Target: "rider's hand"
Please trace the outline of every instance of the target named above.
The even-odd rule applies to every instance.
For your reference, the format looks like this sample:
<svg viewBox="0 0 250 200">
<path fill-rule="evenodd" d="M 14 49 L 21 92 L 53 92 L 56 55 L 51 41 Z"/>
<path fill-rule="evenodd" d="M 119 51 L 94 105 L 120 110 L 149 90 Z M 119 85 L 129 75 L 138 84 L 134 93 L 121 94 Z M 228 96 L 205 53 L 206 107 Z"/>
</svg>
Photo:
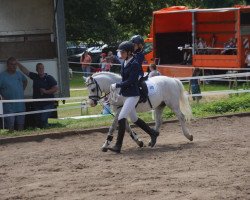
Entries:
<svg viewBox="0 0 250 200">
<path fill-rule="evenodd" d="M 116 88 L 116 82 L 115 84 L 111 84 L 110 88 L 113 92 Z"/>
</svg>

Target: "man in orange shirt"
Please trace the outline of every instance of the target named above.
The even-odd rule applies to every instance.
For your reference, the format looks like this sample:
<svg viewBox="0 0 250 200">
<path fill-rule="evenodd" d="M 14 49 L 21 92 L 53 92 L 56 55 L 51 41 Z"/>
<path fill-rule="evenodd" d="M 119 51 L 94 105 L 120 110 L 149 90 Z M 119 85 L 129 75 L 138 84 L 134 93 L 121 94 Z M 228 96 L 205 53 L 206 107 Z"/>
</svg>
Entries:
<svg viewBox="0 0 250 200">
<path fill-rule="evenodd" d="M 86 50 L 85 53 L 82 55 L 81 60 L 82 61 L 80 61 L 82 65 L 83 75 L 85 77 L 86 77 L 90 76 L 91 68 L 90 63 L 92 62 L 92 58 L 91 57 Z"/>
</svg>

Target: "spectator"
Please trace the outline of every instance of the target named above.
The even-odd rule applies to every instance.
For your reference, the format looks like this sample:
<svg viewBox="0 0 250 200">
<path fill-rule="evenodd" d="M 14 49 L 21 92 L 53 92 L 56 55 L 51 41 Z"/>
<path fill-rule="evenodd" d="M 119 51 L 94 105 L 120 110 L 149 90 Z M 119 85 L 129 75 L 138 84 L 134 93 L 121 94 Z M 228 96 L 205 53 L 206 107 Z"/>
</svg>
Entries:
<svg viewBox="0 0 250 200">
<path fill-rule="evenodd" d="M 69 68 L 69 78 L 72 79 L 73 77 L 73 72 L 72 68 Z"/>
<path fill-rule="evenodd" d="M 152 77 L 156 76 L 160 76 L 161 75 L 159 71 L 158 72 L 156 64 L 152 63 L 154 64 L 150 64 L 149 69 L 150 69 L 149 78 Z"/>
<path fill-rule="evenodd" d="M 236 54 L 236 49 L 233 48 L 236 48 L 236 39 L 234 38 L 230 38 L 228 42 L 224 43 L 224 48 L 221 53 L 222 54 L 228 55 L 232 55 Z"/>
<path fill-rule="evenodd" d="M 190 90 L 191 88 L 191 93 L 194 94 L 201 94 L 200 85 L 200 80 L 198 79 L 191 79 L 189 83 L 189 92 L 190 94 Z M 199 76 L 200 74 L 200 70 L 197 68 L 196 68 L 193 73 L 193 77 Z M 198 104 L 199 102 L 199 100 L 203 97 L 201 96 L 193 96 L 192 98 L 195 102 L 195 99 Z"/>
<path fill-rule="evenodd" d="M 82 53 L 82 56 L 80 61 L 82 65 L 83 75 L 85 77 L 86 77 L 90 76 L 91 68 L 90 63 L 92 62 L 92 58 L 91 57 L 86 50 L 83 55 Z"/>
<path fill-rule="evenodd" d="M 183 50 L 183 62 L 180 64 L 185 65 L 192 64 L 192 49 L 189 44 L 185 44 L 184 48 L 182 47 L 178 47 L 179 50 Z"/>
<path fill-rule="evenodd" d="M 111 110 L 109 100 L 108 102 L 108 97 L 106 97 L 104 98 L 103 107 L 102 114 L 104 115 L 111 114 Z"/>
<path fill-rule="evenodd" d="M 237 77 L 230 77 L 228 82 L 229 84 L 229 89 L 234 89 L 232 88 L 236 89 L 238 84 L 237 81 Z M 227 74 L 236 74 L 237 72 L 238 71 L 230 70 L 225 73 Z"/>
<path fill-rule="evenodd" d="M 58 88 L 57 83 L 53 76 L 49 75 L 44 72 L 44 66 L 41 62 L 36 65 L 36 69 L 37 73 L 31 72 L 28 69 L 18 62 L 17 65 L 22 72 L 26 75 L 33 80 L 33 98 L 35 99 L 50 98 L 54 98 L 54 94 L 58 91 Z M 48 122 L 48 118 L 51 116 L 51 112 L 45 112 L 43 113 L 38 113 L 36 119 L 36 125 L 40 128 L 45 128 L 49 126 Z M 35 110 L 42 110 L 53 109 L 54 107 L 54 101 L 43 101 L 39 102 L 35 102 L 34 104 Z"/>
<path fill-rule="evenodd" d="M 112 57 L 107 57 L 106 60 L 105 70 L 103 71 L 110 71 L 112 64 Z"/>
<path fill-rule="evenodd" d="M 119 56 L 114 55 L 112 51 L 109 51 L 108 54 L 108 58 L 110 58 L 111 63 L 110 70 L 111 72 L 116 73 L 120 73 L 121 67 L 121 63 L 118 57 Z"/>
<path fill-rule="evenodd" d="M 207 46 L 207 45 L 205 41 L 200 37 L 201 38 L 199 38 L 196 40 L 197 54 L 207 54 L 207 48 L 206 50 Z"/>
<path fill-rule="evenodd" d="M 100 60 L 101 71 L 105 71 L 106 66 L 107 62 L 107 58 L 106 60 L 107 56 L 106 58 L 106 53 L 103 53 L 99 56 L 101 57 Z"/>
<path fill-rule="evenodd" d="M 7 100 L 24 99 L 24 91 L 27 85 L 27 80 L 25 76 L 23 74 L 18 71 L 16 71 L 17 66 L 17 62 L 15 58 L 14 57 L 10 57 L 7 61 L 7 70 L 1 73 L 0 76 L 0 93 L 3 99 Z M 25 115 L 20 115 L 18 116 L 14 116 L 6 117 L 5 120 L 5 127 L 11 131 L 16 130 L 23 130 L 24 126 L 25 119 Z M 23 102 L 18 102 L 14 103 L 4 103 L 3 106 L 3 110 L 4 114 L 17 113 L 26 111 L 25 110 L 25 103 Z"/>
</svg>

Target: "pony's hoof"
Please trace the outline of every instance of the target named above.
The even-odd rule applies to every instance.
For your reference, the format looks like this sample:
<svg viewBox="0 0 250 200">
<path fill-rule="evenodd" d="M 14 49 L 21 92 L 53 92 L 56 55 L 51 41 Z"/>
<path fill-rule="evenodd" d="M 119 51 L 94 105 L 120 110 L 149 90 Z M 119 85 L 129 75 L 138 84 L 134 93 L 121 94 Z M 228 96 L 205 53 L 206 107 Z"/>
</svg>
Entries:
<svg viewBox="0 0 250 200">
<path fill-rule="evenodd" d="M 107 152 L 108 150 L 108 148 L 104 147 L 100 150 L 102 150 L 102 152 Z"/>
<path fill-rule="evenodd" d="M 189 140 L 192 141 L 193 141 L 193 135 L 190 135 L 190 136 Z"/>
<path fill-rule="evenodd" d="M 144 145 L 143 141 L 140 141 L 137 143 L 140 148 L 142 148 Z"/>
<path fill-rule="evenodd" d="M 108 147 L 109 150 L 114 152 L 117 153 L 121 153 L 121 146 L 116 146 L 116 145 L 112 147 Z"/>
<path fill-rule="evenodd" d="M 153 147 L 155 146 L 157 139 L 158 135 L 159 137 L 159 132 L 156 131 L 152 129 L 152 133 L 150 142 L 149 142 L 148 146 Z"/>
</svg>

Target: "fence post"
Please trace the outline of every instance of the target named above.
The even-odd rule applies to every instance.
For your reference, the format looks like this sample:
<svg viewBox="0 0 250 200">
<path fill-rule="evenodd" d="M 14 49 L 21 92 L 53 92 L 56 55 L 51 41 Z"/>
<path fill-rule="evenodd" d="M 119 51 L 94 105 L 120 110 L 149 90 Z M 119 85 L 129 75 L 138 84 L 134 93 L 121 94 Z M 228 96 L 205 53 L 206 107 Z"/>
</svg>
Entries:
<svg viewBox="0 0 250 200">
<path fill-rule="evenodd" d="M 0 94 L 0 115 L 3 115 L 3 108 L 2 97 Z M 4 117 L 0 117 L 2 118 L 2 122 L 3 130 L 5 128 L 4 121 Z"/>
</svg>

